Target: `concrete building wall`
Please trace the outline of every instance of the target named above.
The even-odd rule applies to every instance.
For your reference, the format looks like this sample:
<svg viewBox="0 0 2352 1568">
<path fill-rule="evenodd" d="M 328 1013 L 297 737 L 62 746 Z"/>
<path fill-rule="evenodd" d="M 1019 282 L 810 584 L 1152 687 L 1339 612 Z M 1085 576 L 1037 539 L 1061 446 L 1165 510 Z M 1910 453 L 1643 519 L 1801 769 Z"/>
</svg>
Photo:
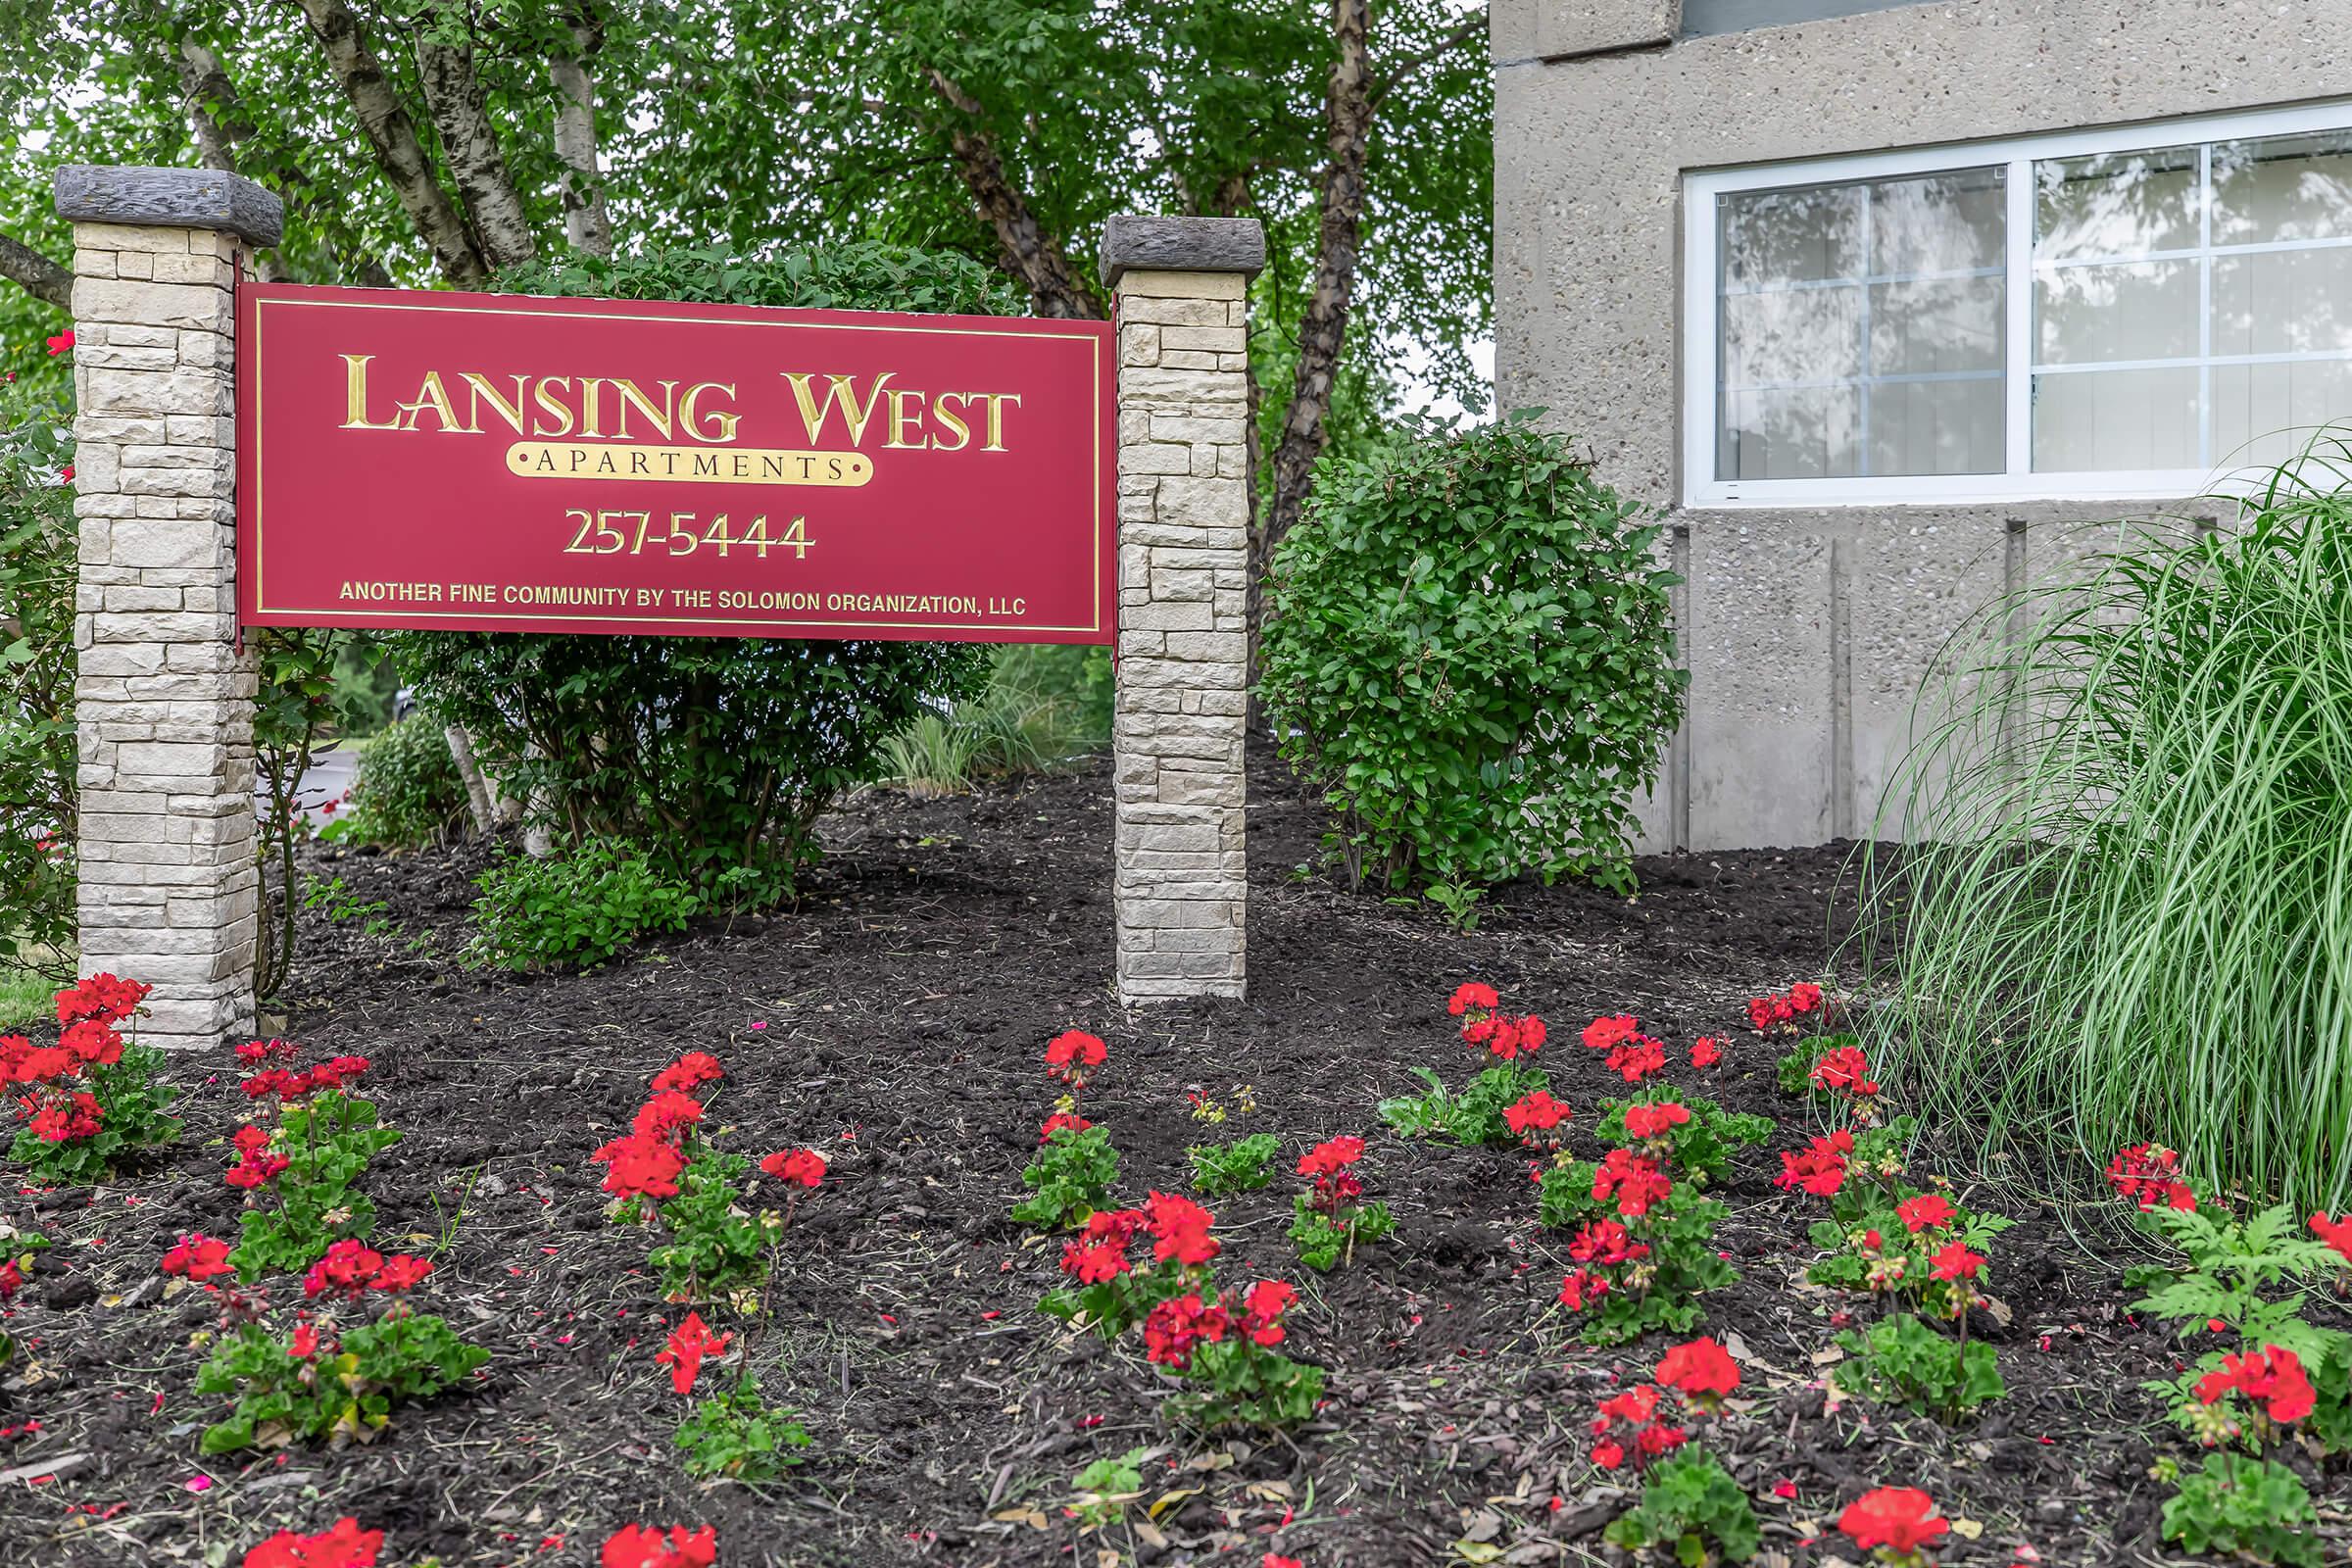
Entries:
<svg viewBox="0 0 2352 1568">
<path fill-rule="evenodd" d="M 2352 4 L 2326 0 L 1934 0 L 1753 30 L 1689 36 L 1671 0 L 1494 0 L 1497 381 L 1501 407 L 1544 407 L 1552 425 L 1584 438 L 1603 477 L 1629 496 L 1672 508 L 1681 494 L 1681 176 L 1688 171 L 2066 130 L 2341 96 L 2352 91 Z M 1869 832 L 1901 747 L 1916 685 L 1937 646 L 1987 597 L 2081 548 L 2074 524 L 2164 506 L 2156 502 L 1674 511 L 1670 538 L 1683 588 L 1680 629 L 1692 677 L 1688 720 L 1642 811 L 1648 850 L 1803 844 Z"/>
</svg>

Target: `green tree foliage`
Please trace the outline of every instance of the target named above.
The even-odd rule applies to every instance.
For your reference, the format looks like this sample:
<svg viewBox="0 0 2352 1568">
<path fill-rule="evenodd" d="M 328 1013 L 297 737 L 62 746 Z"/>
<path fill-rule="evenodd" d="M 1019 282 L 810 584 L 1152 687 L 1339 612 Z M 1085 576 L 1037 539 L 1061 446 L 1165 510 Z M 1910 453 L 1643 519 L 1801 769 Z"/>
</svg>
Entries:
<svg viewBox="0 0 2352 1568">
<path fill-rule="evenodd" d="M 75 533 L 70 494 L 58 477 L 73 456 L 62 414 L 47 396 L 0 383 L 0 967 L 26 967 L 62 985 L 73 979 L 76 754 L 73 723 L 74 567 Z"/>
<path fill-rule="evenodd" d="M 1631 795 L 1654 777 L 1662 747 L 1680 717 L 1686 674 L 1674 667 L 1667 573 L 1653 564 L 1657 527 L 1592 476 L 1563 441 L 1518 416 L 1490 427 L 1403 437 L 1329 471 L 1307 519 L 1276 555 L 1261 689 L 1288 760 L 1321 793 L 1335 823 L 1326 843 L 1355 885 L 1445 888 L 1455 898 L 1525 872 L 1580 874 L 1630 891 Z"/>
</svg>

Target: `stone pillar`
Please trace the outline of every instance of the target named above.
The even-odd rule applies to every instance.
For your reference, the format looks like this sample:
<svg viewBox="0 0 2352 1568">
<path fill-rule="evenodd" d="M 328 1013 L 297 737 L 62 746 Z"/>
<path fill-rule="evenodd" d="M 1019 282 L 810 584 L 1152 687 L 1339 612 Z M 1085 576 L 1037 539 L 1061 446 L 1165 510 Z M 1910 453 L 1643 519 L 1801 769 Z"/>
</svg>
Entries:
<svg viewBox="0 0 2352 1568">
<path fill-rule="evenodd" d="M 67 167 L 56 173 L 56 210 L 74 223 L 75 477 L 79 555 L 75 695 L 79 762 L 79 970 L 108 971 L 155 986 L 141 1039 L 167 1047 L 209 1048 L 251 1028 L 258 909 L 253 725 L 258 681 L 252 657 L 236 652 L 233 288 L 254 248 L 277 242 L 281 219 L 278 198 L 238 176 L 203 170 Z"/>
<path fill-rule="evenodd" d="M 1124 217 L 1111 219 L 1102 251 L 1104 279 L 1114 289 L 1118 343 L 1120 600 L 1115 735 L 1117 991 L 1127 1003 L 1244 993 L 1247 891 L 1245 851 L 1249 481 L 1247 282 L 1264 262 L 1263 230 L 1251 220 Z"/>
</svg>

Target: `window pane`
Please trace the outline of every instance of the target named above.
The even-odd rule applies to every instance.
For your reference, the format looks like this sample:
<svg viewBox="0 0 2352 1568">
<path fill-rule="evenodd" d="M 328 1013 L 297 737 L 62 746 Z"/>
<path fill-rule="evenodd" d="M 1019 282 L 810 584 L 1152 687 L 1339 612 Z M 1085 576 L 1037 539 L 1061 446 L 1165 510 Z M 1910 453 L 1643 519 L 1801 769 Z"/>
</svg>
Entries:
<svg viewBox="0 0 2352 1568">
<path fill-rule="evenodd" d="M 2352 351 L 2352 247 L 2217 256 L 2213 265 L 2213 353 L 2225 356 L 2234 355 Z"/>
<path fill-rule="evenodd" d="M 2218 366 L 2211 370 L 2214 408 L 2214 460 L 2222 467 L 2279 463 L 2299 452 L 2319 425 L 2352 417 L 2352 362 L 2338 360 L 2245 366 Z"/>
<path fill-rule="evenodd" d="M 2134 469 L 2173 469 L 2197 466 L 2199 369 L 2193 368 L 2059 373 L 2035 376 L 2033 429 L 2033 466 L 2040 471 L 2089 471 Z"/>
<path fill-rule="evenodd" d="M 2333 131 L 2316 134 L 2214 144 L 2211 155 L 2214 190 L 2213 240 L 2219 246 L 2352 236 L 2352 133 Z"/>
<path fill-rule="evenodd" d="M 2036 260 L 2137 256 L 2158 251 L 2195 248 L 2199 241 L 2197 194 L 2199 156 L 2195 146 L 2036 163 Z"/>
<path fill-rule="evenodd" d="M 2001 470 L 2004 465 L 1999 378 L 2005 318 L 2004 170 L 1997 168 L 1843 185 L 1728 194 L 1719 201 L 1719 478 L 1760 479 Z"/>
<path fill-rule="evenodd" d="M 1861 263 L 1861 199 L 1859 186 L 1740 193 L 1723 198 L 1721 206 L 1721 244 L 1724 289 L 1735 290 L 1815 280 L 1859 277 Z"/>
<path fill-rule="evenodd" d="M 2003 382 L 1996 376 L 1964 380 L 1880 383 L 1870 388 L 1870 470 L 1875 474 L 1964 474 L 2001 471 L 2005 437 Z"/>
<path fill-rule="evenodd" d="M 2198 354 L 2199 263 L 2188 261 L 2079 266 L 2036 270 L 2037 362 L 2044 364 L 2086 364 L 2194 357 Z"/>
<path fill-rule="evenodd" d="M 1719 442 L 1719 473 L 1726 478 L 1764 479 L 1850 476 L 1857 473 L 1860 389 L 1849 387 L 1725 393 L 1726 427 Z"/>
</svg>

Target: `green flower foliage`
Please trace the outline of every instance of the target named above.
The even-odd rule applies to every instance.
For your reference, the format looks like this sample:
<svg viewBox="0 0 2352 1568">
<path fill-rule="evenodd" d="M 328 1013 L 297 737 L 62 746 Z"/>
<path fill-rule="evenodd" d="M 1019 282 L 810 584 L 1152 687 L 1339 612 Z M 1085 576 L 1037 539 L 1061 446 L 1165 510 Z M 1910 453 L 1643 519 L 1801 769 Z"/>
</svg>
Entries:
<svg viewBox="0 0 2352 1568">
<path fill-rule="evenodd" d="M 1639 1504 L 1609 1524 L 1604 1533 L 1605 1542 L 1633 1553 L 1666 1552 L 1686 1568 L 1699 1568 L 1717 1561 L 1744 1562 L 1756 1554 L 1762 1540 L 1748 1497 L 1718 1460 L 1708 1453 L 1687 1450 L 1653 1466 L 1645 1473 Z"/>
<path fill-rule="evenodd" d="M 665 1298 L 695 1301 L 745 1298 L 759 1286 L 764 1274 L 764 1253 L 782 1232 L 782 1217 L 773 1210 L 747 1211 L 740 1182 L 753 1167 L 747 1155 L 719 1151 L 702 1138 L 676 1179 L 677 1195 L 660 1200 L 657 1213 L 669 1238 L 647 1253 Z"/>
<path fill-rule="evenodd" d="M 2313 1568 L 2323 1560 L 2316 1509 L 2303 1481 L 2285 1465 L 2219 1452 L 2207 1456 L 2202 1469 L 2181 1479 L 2180 1491 L 2162 1505 L 2162 1536 L 2195 1554 Z"/>
<path fill-rule="evenodd" d="M 1773 1137 L 1778 1127 L 1767 1117 L 1728 1111 L 1713 1102 L 1699 1098 L 1683 1097 L 1670 1090 L 1660 1090 L 1631 1102 L 1601 1101 L 1595 1106 L 1600 1115 L 1593 1132 L 1602 1143 L 1628 1147 L 1642 1142 L 1629 1138 L 1624 1127 L 1627 1105 L 1675 1101 L 1690 1112 L 1690 1119 L 1668 1130 L 1672 1146 L 1672 1164 L 1679 1180 L 1693 1180 L 1699 1186 L 1719 1185 L 1727 1173 L 1732 1149 L 1762 1143 Z"/>
<path fill-rule="evenodd" d="M 1118 1179 L 1119 1155 L 1103 1127 L 1082 1129 L 1055 1128 L 1022 1175 L 1023 1184 L 1033 1190 L 1030 1197 L 1012 1207 L 1011 1217 L 1022 1224 L 1044 1232 L 1083 1224 L 1092 1213 L 1107 1205 L 1109 1194 Z"/>
<path fill-rule="evenodd" d="M 1992 1347 L 1981 1341 L 1964 1343 L 1937 1332 L 1915 1313 L 1902 1313 L 1880 1320 L 1866 1331 L 1841 1331 L 1837 1342 L 1851 1357 L 1832 1373 L 1840 1392 L 1890 1404 L 1903 1404 L 1949 1421 L 2006 1393 Z"/>
<path fill-rule="evenodd" d="M 646 934 L 681 930 L 703 903 L 694 892 L 643 850 L 593 841 L 540 859 L 523 857 L 503 857 L 476 880 L 482 894 L 473 906 L 477 935 L 465 954 L 467 960 L 516 970 L 587 966 L 611 959 Z"/>
<path fill-rule="evenodd" d="M 275 1207 L 249 1207 L 240 1214 L 241 1239 L 228 1257 L 248 1283 L 269 1273 L 302 1270 L 323 1254 L 332 1242 L 344 1238 L 367 1239 L 372 1230 L 374 1211 L 371 1200 L 354 1187 L 374 1154 L 400 1141 L 399 1131 L 378 1125 L 376 1104 L 339 1090 L 318 1093 L 308 1102 L 288 1101 L 281 1111 L 279 1132 L 270 1148 L 289 1160 L 286 1168 L 269 1184 L 279 1200 Z"/>
<path fill-rule="evenodd" d="M 700 1477 L 721 1476 L 753 1484 L 777 1481 L 792 1467 L 805 1462 L 798 1450 L 809 1447 L 813 1441 L 793 1412 L 768 1409 L 760 1399 L 757 1376 L 746 1372 L 735 1391 L 699 1401 L 676 1431 L 674 1442 L 684 1452 L 683 1464 L 688 1474 Z"/>
<path fill-rule="evenodd" d="M 296 1354 L 296 1340 L 280 1341 L 257 1324 L 245 1324 L 223 1342 L 197 1375 L 198 1393 L 236 1396 L 233 1413 L 206 1431 L 199 1446 L 204 1453 L 219 1453 L 292 1440 L 366 1440 L 388 1423 L 393 1405 L 427 1398 L 463 1382 L 489 1357 L 487 1350 L 464 1342 L 442 1317 L 397 1308 L 375 1323 L 353 1329 L 336 1343 L 325 1330 L 307 1354 Z"/>
<path fill-rule="evenodd" d="M 1431 1087 L 1429 1095 L 1395 1098 L 1378 1102 L 1377 1113 L 1402 1137 L 1440 1137 L 1464 1146 L 1485 1145 L 1516 1148 L 1520 1141 L 1503 1117 L 1507 1108 L 1535 1090 L 1549 1088 L 1545 1073 L 1519 1060 L 1509 1060 L 1482 1070 L 1459 1094 L 1447 1090 L 1436 1072 L 1418 1066 L 1411 1070 Z"/>
<path fill-rule="evenodd" d="M 1206 1430 L 1235 1426 L 1276 1429 L 1294 1426 L 1310 1418 L 1323 1395 L 1323 1370 L 1295 1360 L 1242 1338 L 1230 1338 L 1194 1348 L 1184 1378 L 1198 1390 L 1174 1396 L 1164 1402 L 1170 1422 Z"/>
<path fill-rule="evenodd" d="M 1675 668 L 1668 590 L 1678 580 L 1654 564 L 1658 526 L 1596 480 L 1560 436 L 1540 432 L 1525 415 L 1457 433 L 1417 432 L 1335 465 L 1321 476 L 1307 518 L 1283 541 L 1273 564 L 1260 690 L 1286 759 L 1320 792 L 1333 820 L 1325 845 L 1354 884 L 1398 891 L 1440 883 L 1465 911 L 1463 893 L 1528 873 L 1580 875 L 1630 893 L 1631 796 L 1655 776 L 1662 749 L 1680 717 L 1687 675 Z"/>
<path fill-rule="evenodd" d="M 1302 1262 L 1319 1272 L 1328 1273 L 1358 1246 L 1379 1242 L 1394 1233 L 1396 1223 L 1386 1202 L 1343 1206 L 1336 1221 L 1314 1205 L 1310 1194 L 1299 1193 L 1295 1200 L 1295 1219 L 1289 1233 Z"/>
<path fill-rule="evenodd" d="M 1190 1147 L 1187 1152 L 1194 1173 L 1194 1188 L 1203 1197 L 1218 1197 L 1265 1188 L 1271 1180 L 1271 1164 L 1281 1150 L 1278 1136 L 1264 1132 L 1219 1145 Z"/>
</svg>

